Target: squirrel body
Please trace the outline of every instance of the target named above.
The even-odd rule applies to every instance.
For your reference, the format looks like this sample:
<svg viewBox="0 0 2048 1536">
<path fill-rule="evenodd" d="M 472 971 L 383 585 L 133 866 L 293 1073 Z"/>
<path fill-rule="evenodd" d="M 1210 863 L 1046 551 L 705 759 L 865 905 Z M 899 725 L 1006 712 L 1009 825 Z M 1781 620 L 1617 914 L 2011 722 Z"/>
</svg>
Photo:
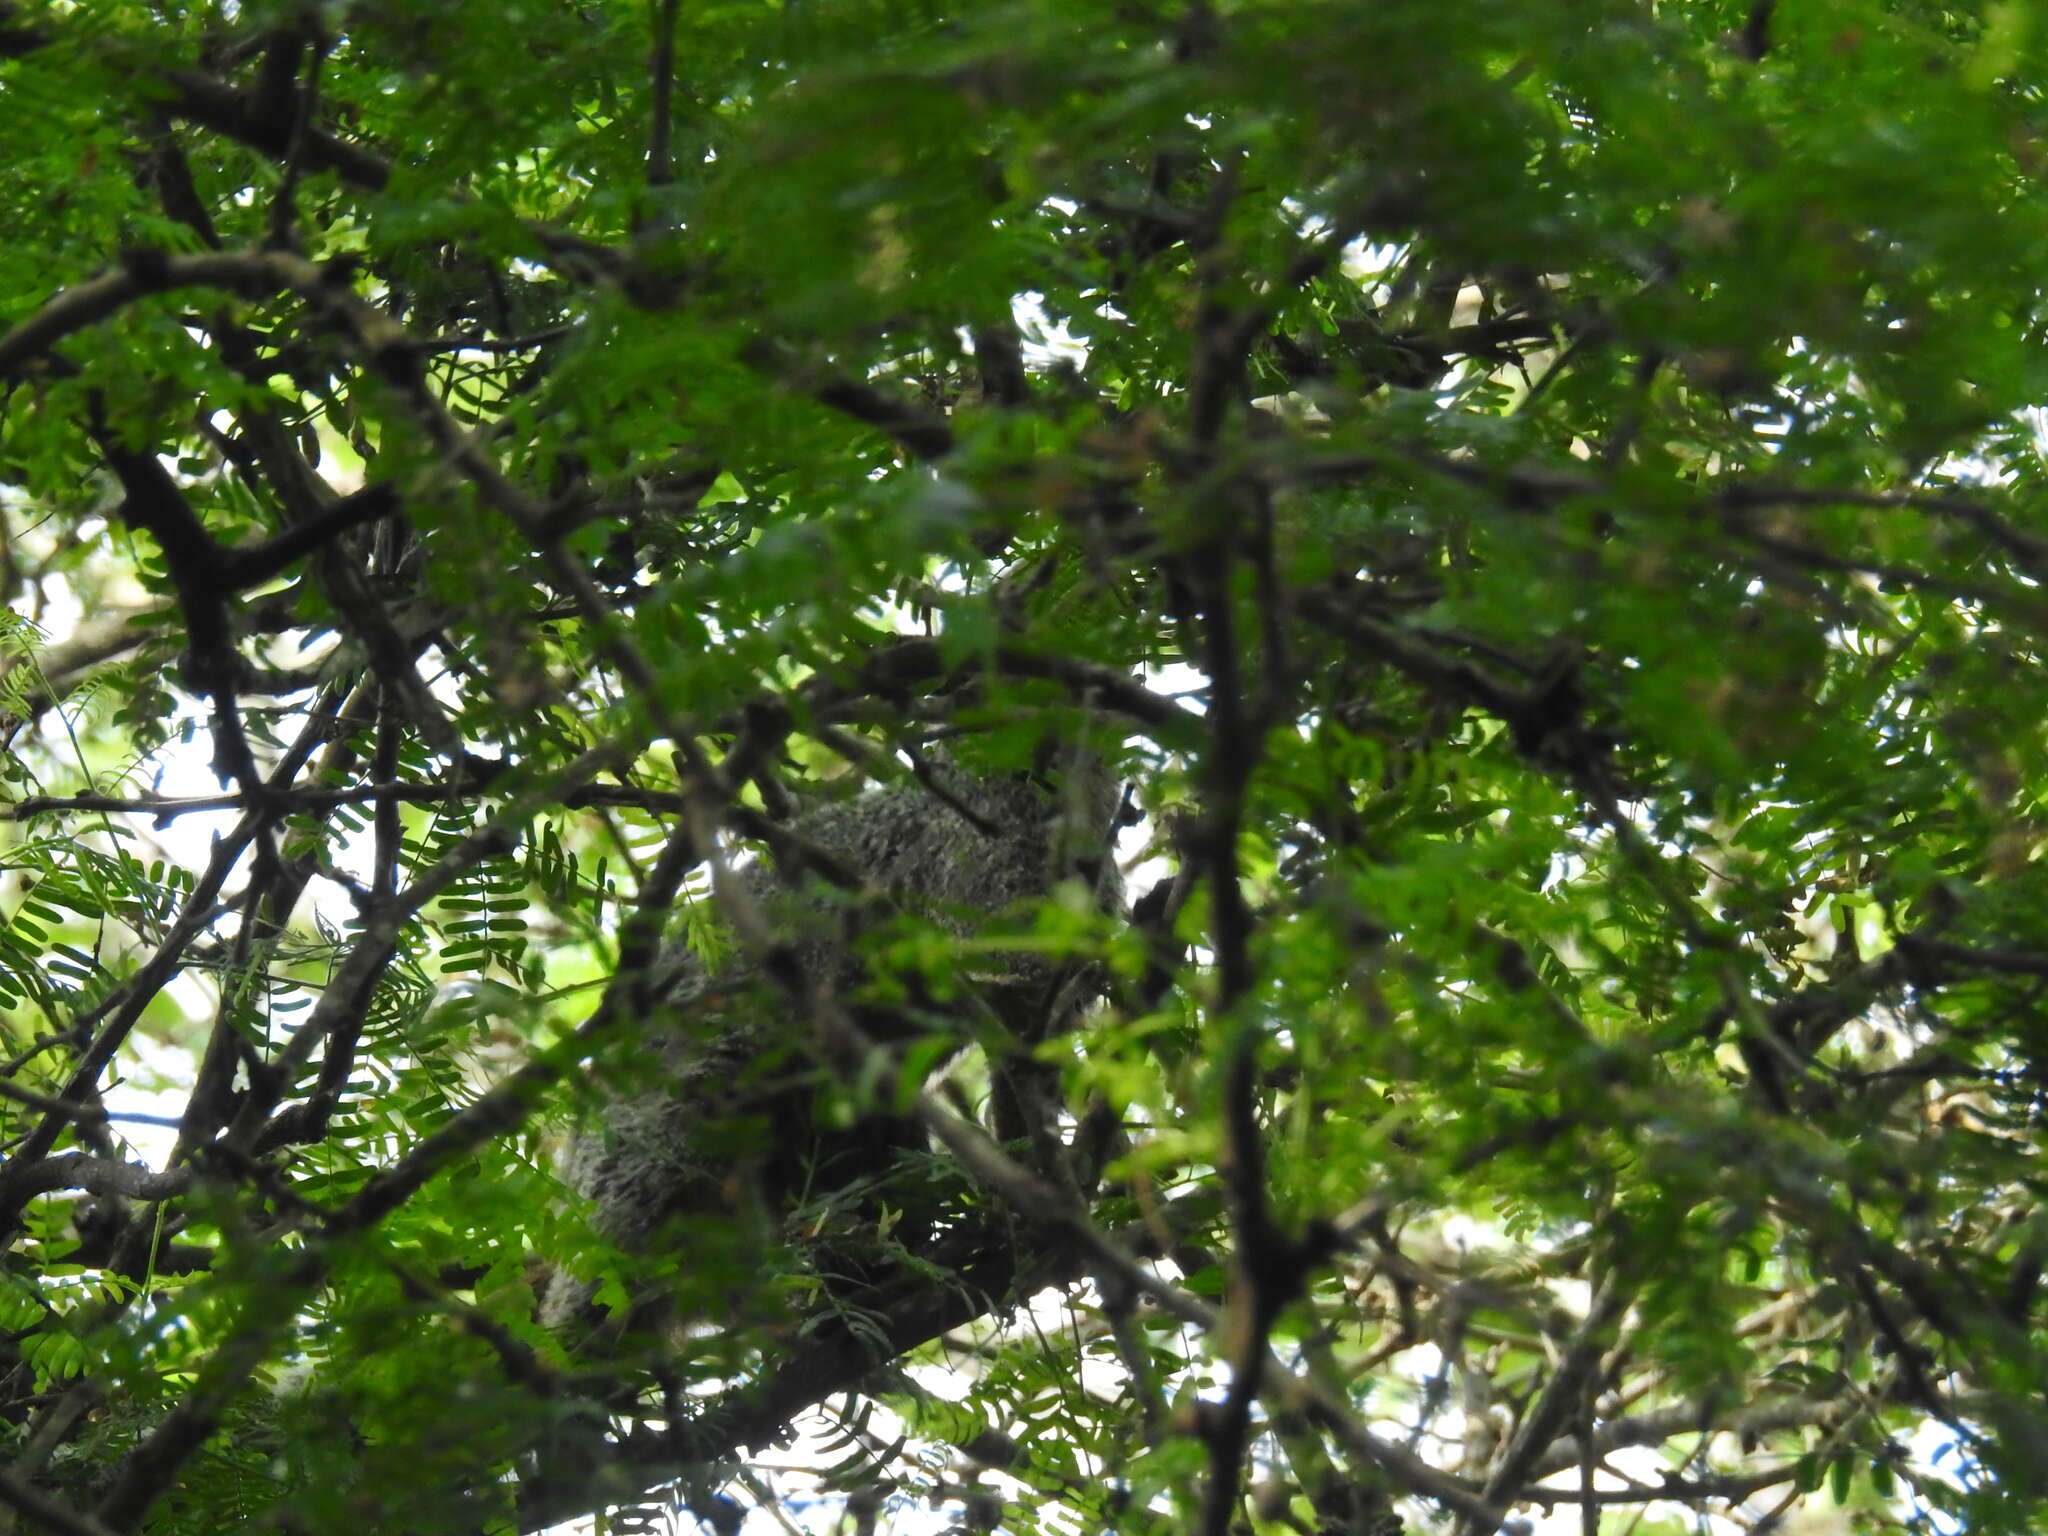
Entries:
<svg viewBox="0 0 2048 1536">
<path fill-rule="evenodd" d="M 1069 1027 L 1099 988 L 1080 968 L 1040 952 L 964 947 L 927 997 L 919 982 L 863 989 L 870 975 L 850 941 L 882 908 L 922 917 L 957 938 L 968 939 L 991 917 L 1052 892 L 1064 879 L 1083 879 L 1097 904 L 1114 908 L 1122 899 L 1112 854 L 1120 786 L 1099 759 L 1083 752 L 1064 763 L 1058 781 L 1019 773 L 977 776 L 948 761 L 934 761 L 923 784 L 886 786 L 804 812 L 788 823 L 793 847 L 814 850 L 863 882 L 860 894 L 759 859 L 736 871 L 746 895 L 791 944 L 808 981 L 839 996 L 872 1039 L 900 1043 L 931 1023 L 993 1017 L 1022 1042 L 1036 1042 Z M 712 966 L 678 943 L 664 950 L 663 1004 L 651 1019 L 642 1063 L 655 1085 L 606 1103 L 597 1126 L 573 1143 L 565 1172 L 570 1185 L 594 1203 L 597 1230 L 626 1250 L 645 1249 L 677 1217 L 760 1202 L 771 1214 L 885 1169 L 922 1135 L 899 1117 L 868 1113 L 837 1129 L 816 1124 L 817 1069 L 807 1048 L 812 1030 L 797 999 L 768 980 L 751 957 L 734 956 Z M 556 1284 L 544 1301 L 543 1321 L 564 1322 L 589 1291 Z"/>
</svg>

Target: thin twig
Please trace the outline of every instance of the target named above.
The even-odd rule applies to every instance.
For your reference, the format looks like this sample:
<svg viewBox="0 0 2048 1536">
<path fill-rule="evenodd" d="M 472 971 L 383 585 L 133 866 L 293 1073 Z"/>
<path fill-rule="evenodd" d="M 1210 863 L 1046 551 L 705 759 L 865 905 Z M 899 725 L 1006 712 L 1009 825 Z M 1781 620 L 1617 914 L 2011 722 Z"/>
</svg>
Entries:
<svg viewBox="0 0 2048 1536">
<path fill-rule="evenodd" d="M 646 171 L 647 184 L 651 189 L 666 186 L 674 180 L 671 160 L 672 107 L 675 84 L 674 53 L 678 0 L 660 0 L 654 27 L 654 41 L 650 62 L 651 106 Z"/>
</svg>

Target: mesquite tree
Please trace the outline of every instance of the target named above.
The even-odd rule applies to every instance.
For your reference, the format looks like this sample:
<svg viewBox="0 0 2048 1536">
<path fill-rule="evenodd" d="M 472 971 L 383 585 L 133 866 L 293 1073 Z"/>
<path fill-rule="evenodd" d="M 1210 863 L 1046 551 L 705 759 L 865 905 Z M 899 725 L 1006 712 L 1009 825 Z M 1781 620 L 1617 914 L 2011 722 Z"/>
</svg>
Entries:
<svg viewBox="0 0 2048 1536">
<path fill-rule="evenodd" d="M 0 577 L 11 611 L 0 646 L 0 1508 L 20 1531 L 505 1532 L 596 1514 L 616 1528 L 1328 1533 L 2029 1528 L 2047 1445 L 2038 1154 L 2048 1091 L 2048 892 L 2042 885 L 2048 490 L 2041 467 L 2048 40 L 2027 3 L 1350 0 L 111 0 L 0 6 Z M 645 1105 L 679 1148 L 671 1199 L 620 1118 Z M 641 1220 L 607 1216 L 590 1164 L 652 1189 Z"/>
</svg>

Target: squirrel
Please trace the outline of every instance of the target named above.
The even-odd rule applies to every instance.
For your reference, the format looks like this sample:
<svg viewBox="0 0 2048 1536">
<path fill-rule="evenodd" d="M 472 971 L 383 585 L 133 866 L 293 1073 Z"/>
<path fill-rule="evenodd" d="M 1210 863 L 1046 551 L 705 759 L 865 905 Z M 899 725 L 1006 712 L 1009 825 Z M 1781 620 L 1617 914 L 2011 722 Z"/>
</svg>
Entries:
<svg viewBox="0 0 2048 1536">
<path fill-rule="evenodd" d="M 969 938 L 991 917 L 1080 879 L 1098 908 L 1116 911 L 1123 895 L 1112 852 L 1122 791 L 1110 768 L 1092 751 L 1057 753 L 1047 772 L 976 774 L 935 753 L 916 783 L 887 785 L 801 813 L 787 823 L 791 847 L 813 850 L 863 883 L 853 894 L 811 873 L 785 871 L 763 858 L 736 871 L 746 894 L 792 945 L 807 980 L 831 990 L 870 1037 L 893 1045 L 915 1036 L 929 1022 L 969 1032 L 991 1017 L 1026 1046 L 1070 1028 L 1102 986 L 1093 970 L 1036 952 L 983 950 L 926 989 L 916 978 L 872 977 L 847 940 L 889 909 L 928 919 L 957 938 Z M 817 1070 L 805 1052 L 811 1031 L 796 1002 L 745 956 L 711 963 L 672 940 L 660 956 L 662 1006 L 651 1016 L 644 1059 L 658 1086 L 618 1096 L 570 1147 L 565 1180 L 592 1203 L 597 1231 L 624 1251 L 646 1251 L 678 1217 L 747 1207 L 773 1219 L 818 1196 L 882 1174 L 924 1138 L 909 1120 L 872 1111 L 837 1129 L 816 1124 Z M 560 1328 L 582 1314 L 592 1288 L 557 1275 L 542 1298 L 541 1321 Z"/>
</svg>

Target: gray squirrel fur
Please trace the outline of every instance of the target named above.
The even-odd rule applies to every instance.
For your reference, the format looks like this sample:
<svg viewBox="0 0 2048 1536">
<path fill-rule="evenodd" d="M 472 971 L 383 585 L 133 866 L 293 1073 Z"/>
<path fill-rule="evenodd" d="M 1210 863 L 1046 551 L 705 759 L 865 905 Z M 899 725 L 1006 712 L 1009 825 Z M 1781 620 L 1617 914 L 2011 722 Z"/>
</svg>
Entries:
<svg viewBox="0 0 2048 1536">
<path fill-rule="evenodd" d="M 1112 850 L 1121 787 L 1098 756 L 1076 751 L 1058 762 L 1056 780 L 1018 773 L 977 776 L 944 759 L 933 759 L 929 774 L 943 795 L 916 783 L 883 787 L 805 812 L 788 824 L 796 846 L 816 849 L 864 882 L 869 900 L 836 889 L 813 874 L 792 880 L 765 858 L 740 867 L 737 880 L 780 935 L 788 935 L 807 978 L 840 996 L 861 983 L 862 969 L 842 936 L 849 921 L 882 906 L 928 918 L 956 936 L 967 937 L 987 918 L 1049 893 L 1064 879 L 1088 879 L 1096 905 L 1115 910 L 1122 899 Z M 801 1161 L 818 1143 L 808 1111 L 816 1070 L 806 1069 L 809 1026 L 795 1000 L 768 981 L 751 959 L 735 955 L 712 968 L 677 942 L 662 952 L 664 1006 L 649 1023 L 646 1066 L 661 1082 L 656 1090 L 620 1097 L 602 1108 L 601 1125 L 573 1143 L 564 1172 L 570 1185 L 594 1203 L 597 1230 L 625 1250 L 643 1249 L 676 1216 L 734 1206 L 734 1189 L 766 1160 Z M 977 953 L 956 981 L 969 1002 L 953 1004 L 954 1015 L 970 1022 L 984 1006 L 1014 1034 L 1031 1042 L 1069 1028 L 1097 989 L 1089 974 L 1042 953 Z M 765 1148 L 742 1152 L 713 1129 L 735 1113 L 767 1119 Z M 579 1309 L 590 1288 L 556 1282 L 543 1302 L 542 1321 L 561 1326 Z M 901 1009 L 874 1017 L 872 1033 L 902 1037 Z"/>
</svg>

